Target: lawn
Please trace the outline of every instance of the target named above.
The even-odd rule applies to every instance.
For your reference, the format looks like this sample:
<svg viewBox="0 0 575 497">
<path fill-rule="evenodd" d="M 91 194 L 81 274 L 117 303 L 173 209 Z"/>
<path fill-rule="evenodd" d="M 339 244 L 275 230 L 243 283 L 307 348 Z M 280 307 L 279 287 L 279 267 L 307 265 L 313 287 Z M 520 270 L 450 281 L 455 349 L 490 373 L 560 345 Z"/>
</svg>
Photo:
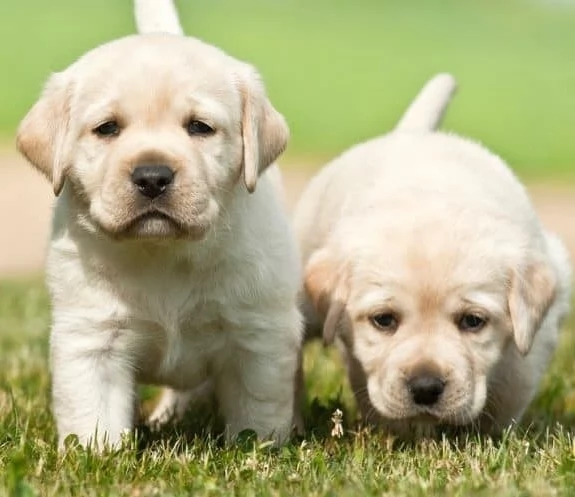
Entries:
<svg viewBox="0 0 575 497">
<path fill-rule="evenodd" d="M 334 351 L 324 351 L 315 343 L 306 352 L 309 391 L 306 409 L 308 430 L 305 436 L 276 451 L 256 443 L 248 434 L 235 446 L 226 448 L 221 444 L 209 412 L 193 413 L 180 425 L 155 435 L 140 429 L 139 436 L 126 441 L 125 449 L 99 457 L 73 446 L 65 455 L 58 455 L 55 449 L 55 432 L 49 406 L 49 377 L 47 359 L 49 312 L 47 296 L 40 281 L 0 284 L 0 495 L 21 496 L 85 496 L 124 495 L 128 496 L 227 495 L 250 496 L 266 495 L 343 496 L 349 495 L 410 496 L 452 495 L 457 496 L 572 496 L 575 485 L 575 442 L 572 430 L 575 423 L 575 339 L 572 333 L 574 322 L 569 323 L 556 359 L 524 424 L 517 431 L 509 432 L 500 440 L 473 437 L 459 440 L 422 441 L 414 444 L 401 443 L 377 433 L 370 433 L 356 423 L 349 389 L 341 381 L 342 370 Z M 339 439 L 331 436 L 331 414 L 338 406 L 344 410 L 345 435 Z M 148 399 L 153 391 L 146 389 L 141 393 Z"/>
<path fill-rule="evenodd" d="M 572 138 L 575 110 L 575 4 L 568 0 L 317 0 L 307 2 L 296 0 L 217 0 L 178 0 L 186 31 L 220 46 L 234 55 L 253 62 L 262 72 L 274 104 L 287 116 L 293 135 L 287 154 L 295 158 L 330 157 L 354 143 L 388 130 L 425 80 L 438 71 L 451 71 L 460 82 L 460 91 L 448 115 L 446 127 L 483 141 L 510 162 L 522 176 L 574 176 Z M 36 97 L 49 72 L 65 67 L 86 50 L 109 39 L 134 32 L 130 0 L 102 0 L 98 2 L 18 0 L 0 2 L 0 58 L 4 70 L 1 85 L 0 137 L 11 141 L 16 124 Z"/>
</svg>

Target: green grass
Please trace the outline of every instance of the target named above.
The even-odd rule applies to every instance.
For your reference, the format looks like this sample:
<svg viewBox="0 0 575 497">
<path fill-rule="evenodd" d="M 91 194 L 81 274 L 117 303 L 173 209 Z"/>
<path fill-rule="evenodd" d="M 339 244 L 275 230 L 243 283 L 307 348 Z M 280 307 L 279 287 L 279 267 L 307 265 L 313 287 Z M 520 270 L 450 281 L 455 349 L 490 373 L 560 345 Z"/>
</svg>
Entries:
<svg viewBox="0 0 575 497">
<path fill-rule="evenodd" d="M 574 176 L 572 139 L 575 103 L 575 6 L 553 0 L 320 0 L 309 2 L 293 0 L 217 0 L 180 0 L 179 4 L 186 31 L 220 46 L 231 53 L 254 63 L 262 72 L 274 104 L 287 116 L 293 135 L 287 154 L 297 157 L 314 156 L 329 157 L 353 144 L 388 130 L 425 80 L 438 71 L 451 71 L 460 83 L 460 91 L 447 118 L 446 127 L 481 140 L 508 160 L 523 177 Z M 0 59 L 3 69 L 0 87 L 3 103 L 0 112 L 0 135 L 11 141 L 16 124 L 32 104 L 49 72 L 65 67 L 86 50 L 109 39 L 134 32 L 130 0 L 102 0 L 98 2 L 18 0 L 1 2 Z"/>
<path fill-rule="evenodd" d="M 64 456 L 55 452 L 55 429 L 49 406 L 49 377 L 47 359 L 49 312 L 48 300 L 41 283 L 0 283 L 0 495 L 21 496 L 97 496 L 108 495 L 145 496 L 208 495 L 345 496 L 349 495 L 408 496 L 571 496 L 575 487 L 575 442 L 572 430 L 575 423 L 575 339 L 572 333 L 574 322 L 569 322 L 555 361 L 521 429 L 506 434 L 501 440 L 473 437 L 457 440 L 422 441 L 413 444 L 401 443 L 383 435 L 360 428 L 356 422 L 349 389 L 341 383 L 342 369 L 335 353 L 313 345 L 306 353 L 309 395 L 306 412 L 308 431 L 305 436 L 276 451 L 257 443 L 247 435 L 232 448 L 224 448 L 214 429 L 214 420 L 206 413 L 192 415 L 182 424 L 156 435 L 140 430 L 139 435 L 127 441 L 124 450 L 100 456 L 73 446 Z M 337 407 L 344 408 L 346 432 L 342 439 L 330 437 L 330 414 Z"/>
</svg>

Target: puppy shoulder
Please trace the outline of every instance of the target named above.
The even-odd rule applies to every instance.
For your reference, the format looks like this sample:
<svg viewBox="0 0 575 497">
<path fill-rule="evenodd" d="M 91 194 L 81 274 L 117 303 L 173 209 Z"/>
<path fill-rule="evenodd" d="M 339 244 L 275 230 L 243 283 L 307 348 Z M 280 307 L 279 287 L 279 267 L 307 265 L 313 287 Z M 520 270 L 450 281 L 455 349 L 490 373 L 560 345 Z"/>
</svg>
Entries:
<svg viewBox="0 0 575 497">
<path fill-rule="evenodd" d="M 230 260 L 237 260 L 240 266 L 237 270 L 259 274 L 260 284 L 286 286 L 290 288 L 296 288 L 299 281 L 300 271 L 299 253 L 285 203 L 278 188 L 277 176 L 269 178 L 265 173 L 258 182 L 256 190 L 250 194 L 242 192 L 237 212 L 232 221 L 233 239 L 229 242 Z"/>
</svg>

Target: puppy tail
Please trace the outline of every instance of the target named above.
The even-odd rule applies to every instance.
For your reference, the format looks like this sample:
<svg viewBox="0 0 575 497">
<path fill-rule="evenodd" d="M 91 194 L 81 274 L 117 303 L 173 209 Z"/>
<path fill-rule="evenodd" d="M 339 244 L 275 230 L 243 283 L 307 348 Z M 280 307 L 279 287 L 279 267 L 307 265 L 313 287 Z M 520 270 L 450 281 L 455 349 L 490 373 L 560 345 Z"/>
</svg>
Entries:
<svg viewBox="0 0 575 497">
<path fill-rule="evenodd" d="M 177 35 L 184 35 L 183 29 L 180 23 L 178 14 L 173 0 L 134 0 L 136 26 L 137 32 L 142 34 L 151 33 L 167 33 Z"/>
<path fill-rule="evenodd" d="M 404 114 L 395 129 L 399 131 L 435 131 L 439 125 L 446 110 L 447 106 L 456 90 L 457 86 L 456 82 L 453 76 L 444 72 L 435 76 L 426 83 Z"/>
</svg>

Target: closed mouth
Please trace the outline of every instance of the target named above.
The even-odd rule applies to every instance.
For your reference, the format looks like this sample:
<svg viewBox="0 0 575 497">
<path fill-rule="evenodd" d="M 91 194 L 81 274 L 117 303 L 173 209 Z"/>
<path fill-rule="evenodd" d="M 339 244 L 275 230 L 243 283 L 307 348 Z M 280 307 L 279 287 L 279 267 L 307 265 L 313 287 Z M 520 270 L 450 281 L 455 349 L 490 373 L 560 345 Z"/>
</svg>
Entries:
<svg viewBox="0 0 575 497">
<path fill-rule="evenodd" d="M 116 226 L 112 229 L 107 228 L 102 226 L 105 232 L 114 238 L 149 237 L 154 237 L 156 229 L 151 228 L 150 233 L 146 233 L 145 225 L 149 223 L 157 223 L 158 228 L 162 226 L 161 232 L 157 235 L 161 237 L 180 237 L 191 231 L 179 221 L 165 212 L 155 209 L 143 212 L 124 223 Z"/>
<path fill-rule="evenodd" d="M 163 220 L 175 224 L 179 224 L 173 217 L 169 215 L 162 211 L 156 210 L 152 210 L 140 214 L 131 220 L 127 225 L 128 227 L 143 221 L 152 220 Z"/>
<path fill-rule="evenodd" d="M 175 219 L 173 217 L 162 211 L 156 210 L 151 210 L 138 215 L 125 224 L 120 231 L 129 231 L 139 224 L 148 221 L 163 221 L 172 224 L 176 228 L 183 230 L 183 225 Z"/>
<path fill-rule="evenodd" d="M 422 411 L 414 415 L 412 419 L 414 420 L 432 424 L 445 425 L 465 425 L 473 421 L 473 417 L 466 411 L 454 410 L 449 410 L 449 412 L 432 412 L 425 410 L 427 411 Z"/>
<path fill-rule="evenodd" d="M 144 209 L 137 214 L 120 223 L 115 223 L 111 224 L 98 222 L 98 217 L 95 218 L 97 224 L 101 231 L 113 239 L 119 240 L 134 239 L 180 239 L 199 240 L 204 237 L 210 226 L 209 219 L 205 219 L 205 216 L 200 216 L 191 223 L 185 222 L 165 211 L 164 209 L 155 206 Z"/>
<path fill-rule="evenodd" d="M 415 414 L 412 418 L 413 420 L 421 422 L 432 423 L 436 423 L 440 421 L 439 417 L 429 412 L 420 412 L 422 413 Z"/>
</svg>

